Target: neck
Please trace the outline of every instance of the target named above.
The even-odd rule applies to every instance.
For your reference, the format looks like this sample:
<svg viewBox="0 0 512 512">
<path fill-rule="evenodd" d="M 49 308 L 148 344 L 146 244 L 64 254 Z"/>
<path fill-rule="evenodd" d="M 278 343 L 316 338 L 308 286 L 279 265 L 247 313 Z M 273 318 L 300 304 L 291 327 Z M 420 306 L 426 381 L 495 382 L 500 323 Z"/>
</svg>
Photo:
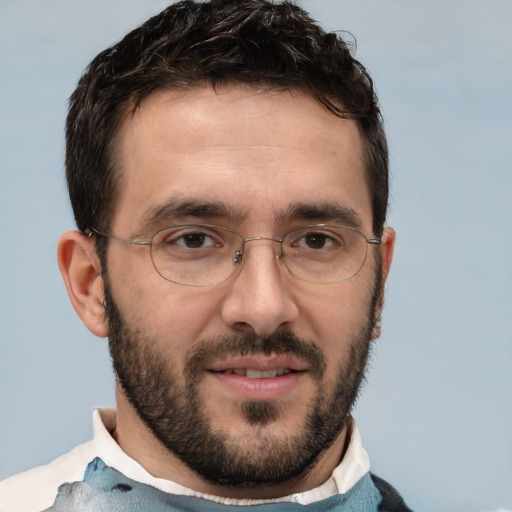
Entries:
<svg viewBox="0 0 512 512">
<path fill-rule="evenodd" d="M 199 493 L 237 499 L 273 499 L 297 493 L 306 492 L 319 486 L 326 482 L 343 457 L 350 438 L 350 420 L 344 427 L 332 445 L 319 458 L 311 469 L 304 475 L 286 483 L 273 486 L 260 486 L 253 488 L 238 488 L 210 483 L 191 469 L 161 443 L 139 417 L 118 385 L 116 391 L 117 413 L 117 424 L 112 434 L 115 440 L 127 455 L 136 461 L 155 478 L 168 480 Z"/>
</svg>

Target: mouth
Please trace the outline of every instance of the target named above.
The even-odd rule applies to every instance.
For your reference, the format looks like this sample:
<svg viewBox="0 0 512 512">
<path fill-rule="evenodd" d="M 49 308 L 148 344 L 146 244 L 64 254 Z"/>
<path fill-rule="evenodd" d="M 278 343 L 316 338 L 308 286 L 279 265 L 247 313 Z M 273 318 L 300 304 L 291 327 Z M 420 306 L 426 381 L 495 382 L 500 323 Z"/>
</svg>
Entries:
<svg viewBox="0 0 512 512">
<path fill-rule="evenodd" d="M 278 377 L 287 375 L 291 373 L 308 371 L 308 364 L 292 355 L 274 354 L 260 354 L 229 356 L 225 359 L 220 359 L 212 362 L 206 366 L 206 370 L 211 372 L 230 375 L 232 374 L 242 376 L 251 379 L 261 379 Z"/>
<path fill-rule="evenodd" d="M 234 374 L 251 379 L 266 379 L 270 378 L 279 377 L 293 373 L 298 372 L 289 368 L 280 368 L 265 370 L 260 370 L 248 368 L 230 368 L 219 372 L 211 371 L 215 373 L 220 373 L 228 375 Z"/>
<path fill-rule="evenodd" d="M 278 354 L 264 355 L 259 353 L 254 355 L 234 356 L 224 360 L 218 360 L 208 365 L 206 373 L 212 377 L 211 385 L 220 385 L 223 390 L 231 396 L 248 400 L 276 400 L 281 399 L 297 391 L 299 384 L 310 369 L 307 363 L 293 356 Z"/>
</svg>

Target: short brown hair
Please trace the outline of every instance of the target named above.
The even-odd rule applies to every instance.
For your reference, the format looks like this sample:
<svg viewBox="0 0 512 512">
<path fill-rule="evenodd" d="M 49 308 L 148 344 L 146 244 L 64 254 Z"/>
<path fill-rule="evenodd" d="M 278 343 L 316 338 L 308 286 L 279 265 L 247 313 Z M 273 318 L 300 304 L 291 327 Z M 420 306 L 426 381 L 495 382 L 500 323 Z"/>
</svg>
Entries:
<svg viewBox="0 0 512 512">
<path fill-rule="evenodd" d="M 71 202 L 78 228 L 84 233 L 90 225 L 107 233 L 117 194 L 120 171 L 115 160 L 114 144 L 116 134 L 124 117 L 138 107 L 143 99 L 155 91 L 165 89 L 187 89 L 203 85 L 215 86 L 222 83 L 240 83 L 286 90 L 296 89 L 309 93 L 337 117 L 356 119 L 365 142 L 367 180 L 372 202 L 374 236 L 381 236 L 386 216 L 388 199 L 388 151 L 380 113 L 371 78 L 362 64 L 353 58 L 347 43 L 334 33 L 327 33 L 314 22 L 304 10 L 289 2 L 275 3 L 268 0 L 213 0 L 201 3 L 188 0 L 173 4 L 128 34 L 118 43 L 100 53 L 87 68 L 71 97 L 66 129 L 66 173 Z"/>
</svg>

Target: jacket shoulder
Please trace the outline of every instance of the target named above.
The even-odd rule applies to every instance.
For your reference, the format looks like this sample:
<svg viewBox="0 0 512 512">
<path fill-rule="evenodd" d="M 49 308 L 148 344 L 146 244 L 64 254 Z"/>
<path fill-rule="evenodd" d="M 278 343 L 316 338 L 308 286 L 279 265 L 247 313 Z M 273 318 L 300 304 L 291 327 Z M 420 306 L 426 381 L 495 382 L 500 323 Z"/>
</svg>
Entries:
<svg viewBox="0 0 512 512">
<path fill-rule="evenodd" d="M 376 475 L 370 474 L 371 478 L 375 486 L 381 495 L 382 496 L 382 500 L 378 508 L 379 512 L 413 512 L 405 503 L 403 499 L 396 489 L 390 484 Z"/>
</svg>

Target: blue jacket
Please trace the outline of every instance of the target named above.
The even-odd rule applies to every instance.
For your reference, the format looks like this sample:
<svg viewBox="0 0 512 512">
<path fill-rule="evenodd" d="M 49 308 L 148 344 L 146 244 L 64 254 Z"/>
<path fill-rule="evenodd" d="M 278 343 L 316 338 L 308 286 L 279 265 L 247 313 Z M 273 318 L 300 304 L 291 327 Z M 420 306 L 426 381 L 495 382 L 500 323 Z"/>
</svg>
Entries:
<svg viewBox="0 0 512 512">
<path fill-rule="evenodd" d="M 362 478 L 348 492 L 306 505 L 294 503 L 273 503 L 244 506 L 219 504 L 202 498 L 170 494 L 150 486 L 131 480 L 116 470 L 108 466 L 99 458 L 95 458 L 88 466 L 83 481 L 61 485 L 54 504 L 46 512 L 202 512 L 322 512 L 326 511 L 339 512 L 411 512 L 395 489 L 391 485 L 374 475 L 368 473 Z"/>
</svg>

